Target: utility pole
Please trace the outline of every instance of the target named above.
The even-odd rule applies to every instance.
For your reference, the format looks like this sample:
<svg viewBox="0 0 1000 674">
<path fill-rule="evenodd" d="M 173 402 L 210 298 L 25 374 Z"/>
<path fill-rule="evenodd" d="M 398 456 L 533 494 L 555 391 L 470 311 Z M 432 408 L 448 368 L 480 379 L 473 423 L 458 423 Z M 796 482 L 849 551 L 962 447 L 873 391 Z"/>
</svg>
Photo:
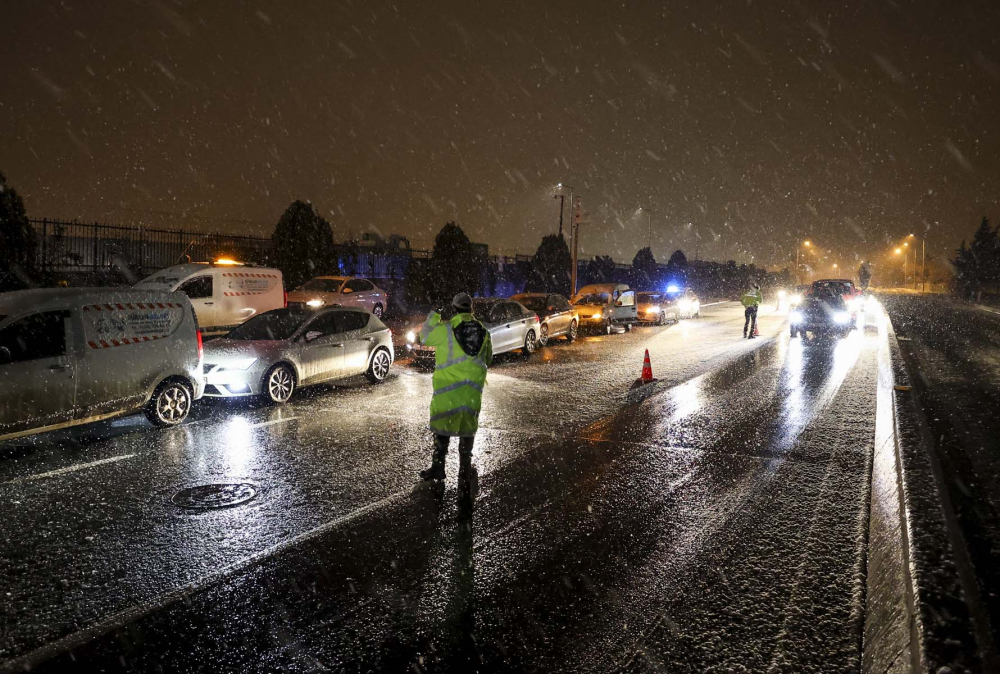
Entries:
<svg viewBox="0 0 1000 674">
<path fill-rule="evenodd" d="M 572 203 L 572 259 L 571 282 L 571 296 L 575 296 L 577 291 L 578 250 L 579 236 L 579 228 L 582 223 L 582 205 L 578 197 Z"/>
<path fill-rule="evenodd" d="M 563 232 L 563 225 L 564 203 L 565 195 L 557 195 L 553 198 L 558 198 L 560 201 L 559 227 L 559 235 L 561 239 Z"/>
<path fill-rule="evenodd" d="M 926 278 L 925 267 L 926 260 L 925 253 L 925 240 L 923 237 L 921 240 L 922 244 L 921 269 L 921 292 L 926 292 L 925 285 Z"/>
</svg>

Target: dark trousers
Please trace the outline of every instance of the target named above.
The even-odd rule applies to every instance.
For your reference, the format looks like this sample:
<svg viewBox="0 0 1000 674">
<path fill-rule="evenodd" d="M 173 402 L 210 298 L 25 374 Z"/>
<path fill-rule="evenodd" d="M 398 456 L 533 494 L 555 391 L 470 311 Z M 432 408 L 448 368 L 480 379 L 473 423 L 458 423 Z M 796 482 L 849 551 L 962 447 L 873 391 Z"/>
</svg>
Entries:
<svg viewBox="0 0 1000 674">
<path fill-rule="evenodd" d="M 743 330 L 744 337 L 748 335 L 748 326 L 750 329 L 749 335 L 753 335 L 756 331 L 757 316 L 758 306 L 750 306 L 745 308 L 745 322 Z"/>
<path fill-rule="evenodd" d="M 444 461 L 448 451 L 451 437 L 443 435 L 434 434 L 434 461 Z M 459 448 L 460 462 L 464 459 L 471 459 L 474 443 L 474 437 L 461 437 L 459 440 Z"/>
</svg>

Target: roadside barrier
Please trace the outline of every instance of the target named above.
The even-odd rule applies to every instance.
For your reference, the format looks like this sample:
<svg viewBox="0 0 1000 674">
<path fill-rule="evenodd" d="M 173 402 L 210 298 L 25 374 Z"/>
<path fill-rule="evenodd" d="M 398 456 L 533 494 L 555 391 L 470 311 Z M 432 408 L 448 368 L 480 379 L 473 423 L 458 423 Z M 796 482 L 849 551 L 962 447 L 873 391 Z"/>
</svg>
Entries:
<svg viewBox="0 0 1000 674">
<path fill-rule="evenodd" d="M 891 322 L 880 306 L 875 444 L 872 460 L 862 645 L 862 672 L 869 673 L 899 672 L 903 673 L 984 672 L 960 569 L 953 546 L 954 526 L 948 527 L 952 516 L 943 493 L 933 450 L 922 430 L 923 421 Z"/>
</svg>

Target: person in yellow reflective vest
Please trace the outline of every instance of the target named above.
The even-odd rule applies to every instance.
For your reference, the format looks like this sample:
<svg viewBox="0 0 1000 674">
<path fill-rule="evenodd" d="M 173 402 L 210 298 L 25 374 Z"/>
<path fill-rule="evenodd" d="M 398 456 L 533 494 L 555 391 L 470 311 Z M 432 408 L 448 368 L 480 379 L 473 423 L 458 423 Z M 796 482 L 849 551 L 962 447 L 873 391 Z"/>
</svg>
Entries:
<svg viewBox="0 0 1000 674">
<path fill-rule="evenodd" d="M 430 313 L 420 331 L 420 342 L 435 349 L 435 370 L 432 378 L 434 391 L 430 406 L 430 429 L 434 436 L 434 448 L 431 466 L 419 473 L 424 480 L 443 480 L 445 476 L 445 461 L 451 437 L 459 437 L 459 487 L 461 495 L 468 496 L 471 473 L 471 458 L 488 366 L 492 363 L 492 345 L 488 329 L 471 315 L 472 299 L 467 293 L 458 293 L 451 302 L 456 315 L 446 321 L 436 310 Z"/>
<path fill-rule="evenodd" d="M 751 288 L 744 292 L 741 298 L 741 302 L 745 309 L 745 322 L 743 330 L 743 334 L 744 338 L 753 339 L 755 336 L 757 325 L 757 314 L 759 306 L 762 302 L 762 296 L 759 284 L 752 284 Z"/>
</svg>

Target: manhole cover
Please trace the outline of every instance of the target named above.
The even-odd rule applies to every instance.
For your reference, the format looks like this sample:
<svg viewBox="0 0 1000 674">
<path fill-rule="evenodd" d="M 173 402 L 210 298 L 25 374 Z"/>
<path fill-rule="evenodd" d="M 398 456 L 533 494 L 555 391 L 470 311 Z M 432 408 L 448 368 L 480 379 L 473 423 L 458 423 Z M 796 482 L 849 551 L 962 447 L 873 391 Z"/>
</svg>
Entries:
<svg viewBox="0 0 1000 674">
<path fill-rule="evenodd" d="M 176 493 L 170 500 L 176 505 L 185 508 L 200 509 L 214 509 L 231 507 L 248 502 L 257 495 L 257 487 L 248 483 L 221 483 L 215 484 L 201 485 L 184 489 Z"/>
</svg>

